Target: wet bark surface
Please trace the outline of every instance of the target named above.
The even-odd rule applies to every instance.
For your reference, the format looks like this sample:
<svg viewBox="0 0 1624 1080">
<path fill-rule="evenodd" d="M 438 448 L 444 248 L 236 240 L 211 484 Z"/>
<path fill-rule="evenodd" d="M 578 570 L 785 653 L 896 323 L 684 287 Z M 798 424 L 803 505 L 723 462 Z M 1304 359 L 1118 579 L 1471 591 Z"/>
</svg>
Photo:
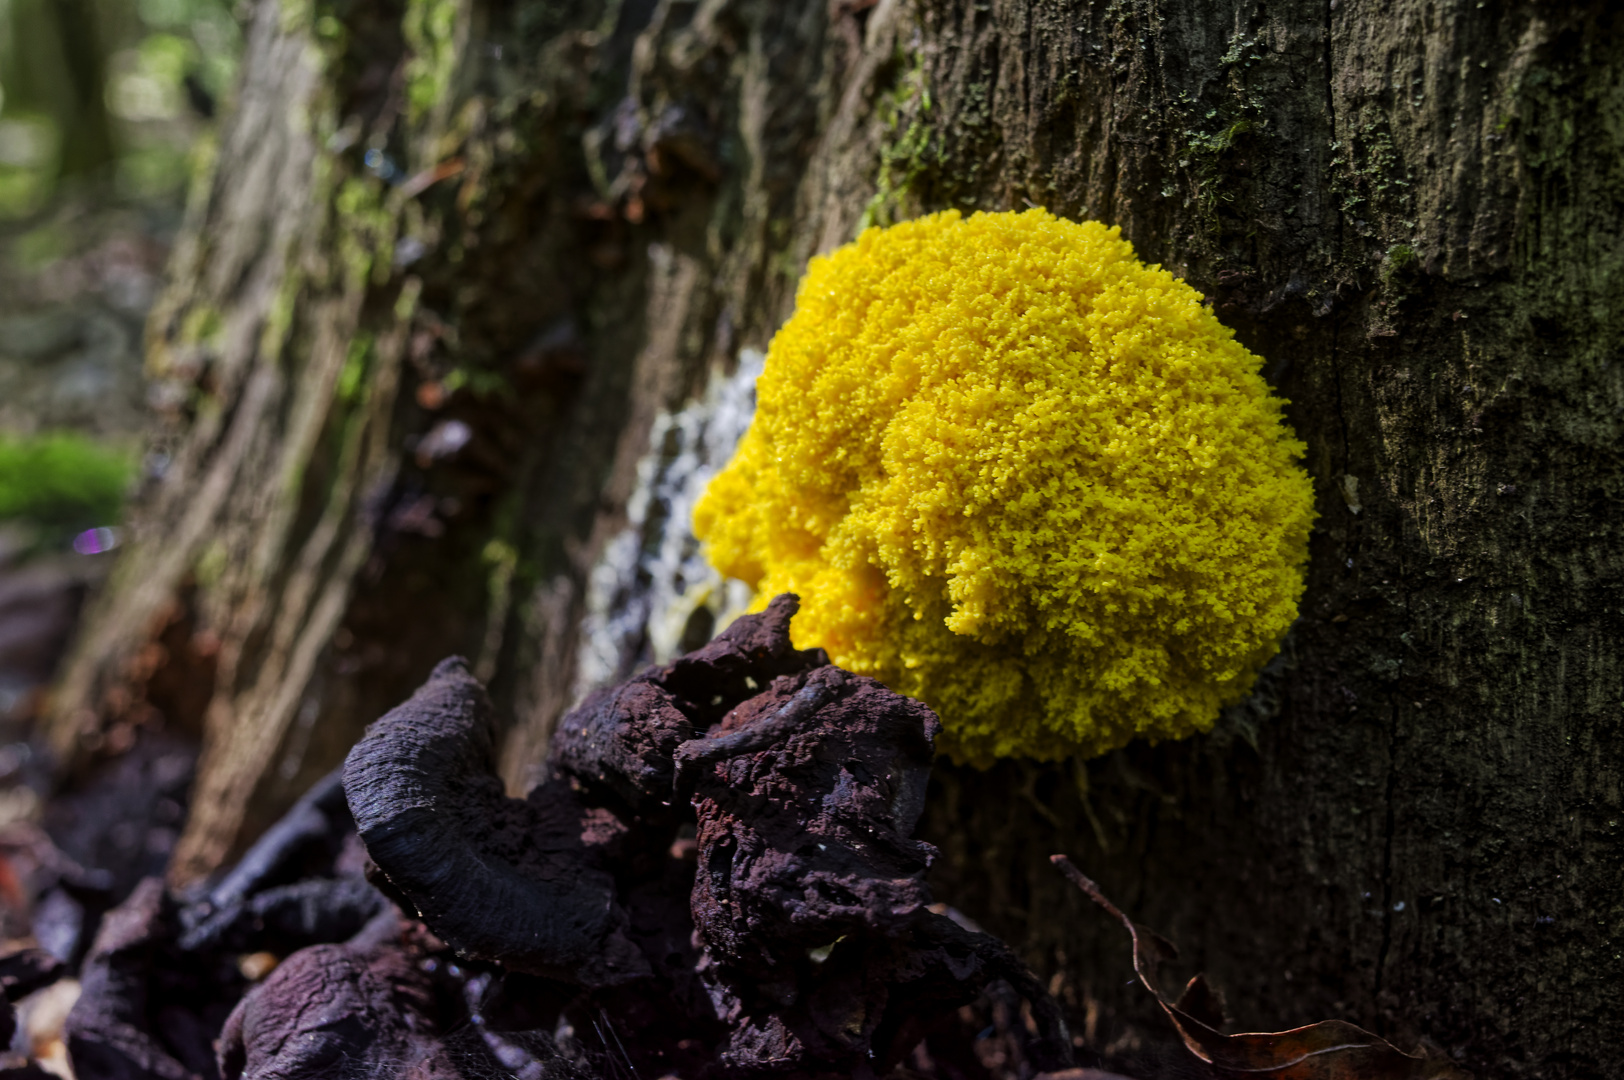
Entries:
<svg viewBox="0 0 1624 1080">
<path fill-rule="evenodd" d="M 162 721 L 205 726 L 206 751 L 175 878 L 197 878 L 240 849 L 446 653 L 462 652 L 514 723 L 500 761 L 514 792 L 579 694 L 606 555 L 622 537 L 647 552 L 669 524 L 637 500 L 671 450 L 650 433 L 771 337 L 807 255 L 850 239 L 857 227 L 936 209 L 1045 207 L 1121 225 L 1127 239 L 1204 291 L 1286 398 L 1321 500 L 1303 616 L 1256 695 L 1208 736 L 1078 764 L 937 770 L 921 830 L 941 852 L 934 889 L 1021 950 L 1094 1042 L 1150 1039 L 1155 1006 L 1128 986 L 1126 945 L 1052 870 L 1046 856 L 1064 849 L 1135 917 L 1175 939 L 1221 990 L 1243 1029 L 1343 1017 L 1407 1044 L 1424 1037 L 1484 1076 L 1607 1076 L 1619 1055 L 1621 796 L 1619 497 L 1624 325 L 1608 299 L 1620 272 L 1624 28 L 1608 6 L 1212 0 L 1198 5 L 1025 1 L 782 5 L 749 0 L 257 6 L 243 87 L 151 331 L 153 368 L 174 385 L 170 470 L 149 493 L 137 545 L 98 604 L 53 714 L 53 741 L 66 761 L 89 762 L 121 724 L 151 723 L 136 658 L 158 627 L 188 626 L 194 644 L 167 652 L 214 680 L 211 704 Z M 647 611 L 620 634 L 610 669 L 664 657 Z M 702 641 L 721 602 L 703 601 L 685 629 Z M 632 560 L 626 589 L 649 589 L 652 564 Z"/>
<path fill-rule="evenodd" d="M 1243 1030 L 1342 1016 L 1430 1039 L 1486 1075 L 1607 1075 L 1615 1051 L 1606 1030 L 1618 982 L 1619 751 L 1623 737 L 1616 708 L 1617 538 L 1599 510 L 1618 493 L 1619 321 L 1597 304 L 1618 263 L 1598 239 L 1618 236 L 1617 169 L 1599 118 L 1619 102 L 1617 20 L 1604 13 L 1349 4 L 1245 9 L 1215 21 L 1139 10 L 1120 23 L 1010 18 L 945 22 L 980 47 L 942 52 L 931 84 L 967 88 L 958 101 L 941 92 L 942 161 L 915 181 L 940 200 L 988 129 L 1000 134 L 995 166 L 956 190 L 984 203 L 1031 198 L 1061 212 L 1120 221 L 1145 258 L 1163 261 L 1206 290 L 1285 395 L 1321 497 L 1303 617 L 1258 695 L 1206 739 L 1121 752 L 1082 768 L 944 774 L 926 835 L 952 852 L 938 887 L 1007 935 L 1058 958 L 1081 979 L 1077 1000 L 1122 1000 L 1103 973 L 1122 966 L 1099 948 L 1098 921 L 1045 872 L 1048 849 L 1068 848 L 1215 978 Z M 989 88 L 983 112 L 967 90 L 980 78 Z"/>
</svg>

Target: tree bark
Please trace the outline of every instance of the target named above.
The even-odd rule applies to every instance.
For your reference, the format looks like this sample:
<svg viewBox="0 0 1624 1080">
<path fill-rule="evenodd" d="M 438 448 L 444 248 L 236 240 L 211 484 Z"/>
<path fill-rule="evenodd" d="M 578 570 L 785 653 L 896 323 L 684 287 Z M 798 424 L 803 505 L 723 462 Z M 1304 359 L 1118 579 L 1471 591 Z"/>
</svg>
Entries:
<svg viewBox="0 0 1624 1080">
<path fill-rule="evenodd" d="M 49 734 L 66 762 L 83 762 L 137 723 L 204 724 L 205 754 L 174 876 L 188 881 L 220 865 L 449 651 L 469 654 L 512 719 L 503 771 L 519 789 L 560 713 L 586 688 L 702 638 L 738 597 L 699 565 L 682 509 L 736 433 L 751 366 L 789 310 L 804 259 L 878 223 L 941 208 L 1047 208 L 1120 225 L 1142 254 L 1190 280 L 1265 363 L 1308 450 L 1321 511 L 1302 617 L 1254 696 L 1207 736 L 1054 766 L 939 767 L 926 832 L 942 849 L 937 892 L 1013 942 L 1058 990 L 1088 1041 L 1124 1052 L 1161 1030 L 1127 979 L 1126 943 L 1048 868 L 1046 855 L 1066 850 L 1137 918 L 1171 936 L 1223 991 L 1240 1027 L 1256 1031 L 1340 1016 L 1407 1043 L 1423 1038 L 1481 1075 L 1603 1077 L 1624 1054 L 1624 933 L 1619 531 L 1624 317 L 1615 301 L 1624 267 L 1624 24 L 1610 6 L 1360 0 L 834 2 L 367 0 L 335 10 L 261 0 L 250 28 L 242 89 L 149 331 L 152 361 L 172 402 L 170 466 L 146 497 L 137 542 L 101 600 L 56 701 Z M 214 681 L 205 718 L 144 693 L 159 660 L 147 646 L 163 625 L 187 628 L 167 660 Z"/>
</svg>

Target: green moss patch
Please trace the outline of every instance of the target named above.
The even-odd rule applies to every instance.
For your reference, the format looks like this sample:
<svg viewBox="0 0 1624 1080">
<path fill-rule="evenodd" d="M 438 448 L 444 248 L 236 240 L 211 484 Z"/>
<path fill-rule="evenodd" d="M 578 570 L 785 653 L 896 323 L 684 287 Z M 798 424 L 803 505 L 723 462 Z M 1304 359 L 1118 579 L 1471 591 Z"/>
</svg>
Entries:
<svg viewBox="0 0 1624 1080">
<path fill-rule="evenodd" d="M 117 522 L 135 466 L 129 456 L 72 433 L 56 433 L 20 439 L 0 437 L 0 520 L 22 520 L 56 535 Z"/>
</svg>

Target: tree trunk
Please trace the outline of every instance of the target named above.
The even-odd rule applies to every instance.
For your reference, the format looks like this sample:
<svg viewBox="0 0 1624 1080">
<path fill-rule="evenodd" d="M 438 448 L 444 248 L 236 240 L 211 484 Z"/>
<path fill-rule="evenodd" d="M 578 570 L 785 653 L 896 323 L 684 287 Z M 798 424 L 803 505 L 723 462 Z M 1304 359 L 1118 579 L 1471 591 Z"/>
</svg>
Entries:
<svg viewBox="0 0 1624 1080">
<path fill-rule="evenodd" d="M 1389 0 L 1093 4 L 1077 0 L 841 0 L 825 5 L 746 0 L 413 0 L 343 5 L 259 2 L 249 34 L 244 83 L 150 328 L 151 363 L 171 404 L 169 468 L 146 495 L 135 544 L 100 602 L 57 699 L 49 733 L 66 761 L 81 763 L 140 723 L 204 724 L 205 754 L 174 876 L 189 881 L 220 865 L 449 651 L 469 654 L 512 719 L 503 770 L 519 789 L 558 716 L 585 688 L 703 639 L 739 596 L 703 569 L 688 535 L 685 509 L 748 415 L 747 385 L 809 255 L 851 239 L 859 226 L 943 208 L 1047 208 L 1104 221 L 1207 294 L 1287 398 L 1320 499 L 1301 621 L 1253 697 L 1207 736 L 1065 765 L 938 769 L 926 835 L 943 849 L 936 890 L 1018 946 L 1070 1006 L 1086 1039 L 1124 1051 L 1161 1030 L 1127 973 L 1126 943 L 1046 865 L 1066 850 L 1136 917 L 1171 936 L 1223 991 L 1243 1030 L 1343 1017 L 1407 1043 L 1422 1037 L 1482 1075 L 1604 1076 L 1624 1057 L 1624 935 L 1620 589 L 1624 311 L 1616 302 L 1624 266 L 1624 20 L 1609 7 Z M 168 662 L 213 683 L 206 716 L 151 691 L 163 658 L 148 645 L 167 626 Z"/>
</svg>

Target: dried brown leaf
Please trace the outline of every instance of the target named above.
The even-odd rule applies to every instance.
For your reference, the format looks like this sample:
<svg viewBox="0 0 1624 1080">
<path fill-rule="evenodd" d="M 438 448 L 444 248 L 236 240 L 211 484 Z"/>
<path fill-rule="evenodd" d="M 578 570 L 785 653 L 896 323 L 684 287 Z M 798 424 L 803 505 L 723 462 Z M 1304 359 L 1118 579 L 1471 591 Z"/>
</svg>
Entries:
<svg viewBox="0 0 1624 1080">
<path fill-rule="evenodd" d="M 1159 962 L 1176 957 L 1176 950 L 1163 938 L 1130 920 L 1063 854 L 1050 857 L 1061 873 L 1127 929 L 1133 942 L 1135 970 L 1142 985 L 1153 994 L 1174 1025 L 1189 1051 L 1221 1072 L 1234 1075 L 1267 1076 L 1274 1080 L 1467 1080 L 1467 1074 L 1450 1063 L 1423 1055 L 1405 1053 L 1380 1037 L 1344 1021 L 1330 1020 L 1281 1032 L 1222 1034 L 1216 1027 L 1223 1022 L 1221 1006 L 1201 975 L 1192 980 L 1176 1003 L 1169 1003 L 1157 984 Z"/>
</svg>

